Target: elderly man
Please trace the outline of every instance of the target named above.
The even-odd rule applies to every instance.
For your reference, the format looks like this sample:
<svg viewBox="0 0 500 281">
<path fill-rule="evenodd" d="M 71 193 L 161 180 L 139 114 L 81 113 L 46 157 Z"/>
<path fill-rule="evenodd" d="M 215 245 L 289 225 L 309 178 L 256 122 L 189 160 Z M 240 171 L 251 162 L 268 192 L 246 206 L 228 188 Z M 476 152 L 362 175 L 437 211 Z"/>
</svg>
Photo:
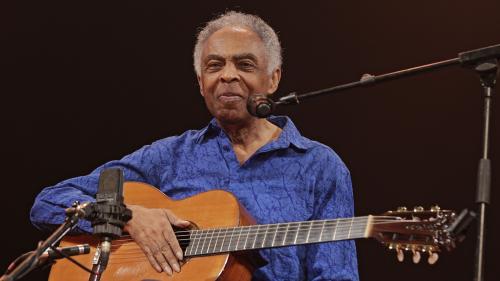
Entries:
<svg viewBox="0 0 500 281">
<path fill-rule="evenodd" d="M 246 111 L 246 101 L 251 94 L 271 94 L 277 90 L 281 75 L 281 47 L 276 34 L 263 20 L 256 16 L 235 12 L 228 12 L 208 23 L 199 34 L 194 53 L 194 65 L 201 93 L 210 112 L 214 118 L 204 129 L 188 131 L 181 135 L 163 139 L 146 146 L 120 160 L 107 163 L 86 176 L 70 179 L 43 190 L 36 199 L 31 214 L 32 222 L 39 228 L 46 229 L 63 222 L 65 216 L 63 210 L 76 200 L 82 202 L 92 200 L 96 193 L 99 173 L 105 168 L 122 167 L 126 180 L 146 182 L 155 186 L 172 198 L 179 199 L 212 189 L 224 189 L 233 193 L 260 224 L 353 216 L 353 204 L 351 183 L 349 171 L 337 155 L 328 147 L 302 136 L 288 117 L 272 117 L 266 120 L 253 117 Z M 338 242 L 260 250 L 261 254 L 268 264 L 254 272 L 254 280 L 358 280 L 355 245 L 353 241 Z M 187 227 L 190 223 L 177 217 L 171 210 L 146 208 L 139 206 L 129 206 L 133 211 L 133 219 L 126 224 L 126 229 L 146 254 L 152 266 L 158 271 L 163 271 L 170 275 L 180 271 L 179 261 L 184 256 L 170 226 Z M 82 221 L 77 230 L 84 232 L 92 231 L 88 223 Z"/>
</svg>

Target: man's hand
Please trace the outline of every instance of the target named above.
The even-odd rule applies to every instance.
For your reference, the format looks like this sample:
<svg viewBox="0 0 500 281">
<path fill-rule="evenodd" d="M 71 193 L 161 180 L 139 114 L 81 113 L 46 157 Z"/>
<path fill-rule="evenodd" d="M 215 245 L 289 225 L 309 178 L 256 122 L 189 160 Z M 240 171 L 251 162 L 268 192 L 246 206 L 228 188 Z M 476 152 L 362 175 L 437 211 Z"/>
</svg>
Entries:
<svg viewBox="0 0 500 281">
<path fill-rule="evenodd" d="M 173 271 L 180 272 L 179 260 L 183 260 L 183 254 L 172 228 L 172 225 L 183 228 L 188 227 L 190 223 L 177 217 L 169 209 L 150 209 L 136 205 L 127 205 L 128 208 L 132 210 L 133 214 L 132 218 L 123 229 L 128 232 L 145 253 L 151 264 L 158 272 L 165 271 L 168 275 L 172 275 Z"/>
</svg>

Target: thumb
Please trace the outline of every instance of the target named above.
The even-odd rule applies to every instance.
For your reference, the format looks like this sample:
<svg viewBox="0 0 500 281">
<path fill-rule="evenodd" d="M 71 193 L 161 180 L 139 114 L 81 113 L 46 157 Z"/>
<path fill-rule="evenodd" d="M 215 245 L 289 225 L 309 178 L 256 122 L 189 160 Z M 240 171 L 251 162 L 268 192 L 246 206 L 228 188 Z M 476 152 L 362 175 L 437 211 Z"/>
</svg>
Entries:
<svg viewBox="0 0 500 281">
<path fill-rule="evenodd" d="M 172 225 L 179 227 L 186 227 L 190 225 L 190 222 L 179 218 L 169 210 L 165 210 L 166 216 L 167 214 L 168 219 Z"/>
</svg>

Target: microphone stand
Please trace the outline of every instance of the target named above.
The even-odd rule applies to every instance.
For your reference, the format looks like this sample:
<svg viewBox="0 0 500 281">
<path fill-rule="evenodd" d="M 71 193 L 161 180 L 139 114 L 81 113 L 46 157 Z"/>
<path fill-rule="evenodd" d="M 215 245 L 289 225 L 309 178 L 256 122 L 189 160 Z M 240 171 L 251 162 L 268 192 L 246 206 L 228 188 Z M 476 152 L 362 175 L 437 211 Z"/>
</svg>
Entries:
<svg viewBox="0 0 500 281">
<path fill-rule="evenodd" d="M 123 173 L 120 169 L 114 168 L 109 168 L 102 171 L 99 178 L 99 187 L 96 197 L 96 202 L 88 202 L 80 205 L 78 201 L 73 203 L 72 207 L 65 210 L 67 218 L 63 224 L 19 265 L 15 269 L 1 277 L 0 281 L 14 281 L 24 276 L 35 268 L 39 263 L 41 255 L 49 248 L 53 250 L 58 254 L 68 259 L 84 270 L 90 273 L 89 281 L 99 281 L 106 268 L 109 258 L 111 250 L 111 239 L 121 236 L 123 227 L 132 217 L 132 212 L 123 203 Z M 56 249 L 55 245 L 59 243 L 65 235 L 75 227 L 80 218 L 91 221 L 93 228 L 93 234 L 101 236 L 101 242 L 94 257 L 92 270 L 87 268 L 69 256 Z"/>
<path fill-rule="evenodd" d="M 464 67 L 473 69 L 479 76 L 484 93 L 483 97 L 484 101 L 483 114 L 483 130 L 482 157 L 479 161 L 477 179 L 476 201 L 478 212 L 477 236 L 474 271 L 474 281 L 483 281 L 484 277 L 484 248 L 486 227 L 485 223 L 486 217 L 486 208 L 490 203 L 491 175 L 491 162 L 488 158 L 489 148 L 489 138 L 491 107 L 491 101 L 498 71 L 498 61 L 500 57 L 500 44 L 496 45 L 460 53 L 457 58 L 450 59 L 442 61 L 389 73 L 376 76 L 369 74 L 364 74 L 359 81 L 310 92 L 298 95 L 294 93 L 282 97 L 277 101 L 271 102 L 269 116 L 276 105 L 283 105 L 298 104 L 303 100 L 319 96 L 330 94 L 357 87 L 372 85 L 381 82 L 388 81 L 429 71 L 453 65 L 460 64 Z"/>
<path fill-rule="evenodd" d="M 55 248 L 55 245 L 59 243 L 66 234 L 75 227 L 78 222 L 80 218 L 78 214 L 73 214 L 67 217 L 64 223 L 55 230 L 52 235 L 47 238 L 44 242 L 40 244 L 36 250 L 32 253 L 20 264 L 11 272 L 1 277 L 0 281 L 13 281 L 17 280 L 21 278 L 36 268 L 39 262 L 41 255 L 49 248 Z"/>
<path fill-rule="evenodd" d="M 498 68 L 498 60 L 478 64 L 475 68 L 476 72 L 479 74 L 484 93 L 483 122 L 483 132 L 482 157 L 479 162 L 478 168 L 478 172 L 476 198 L 476 202 L 478 205 L 479 218 L 478 222 L 477 241 L 475 260 L 475 271 L 474 280 L 479 281 L 483 281 L 484 271 L 484 253 L 485 233 L 486 207 L 490 202 L 491 174 L 491 162 L 488 157 L 489 151 L 489 136 L 491 109 L 491 102 L 493 90 L 495 85 Z"/>
</svg>

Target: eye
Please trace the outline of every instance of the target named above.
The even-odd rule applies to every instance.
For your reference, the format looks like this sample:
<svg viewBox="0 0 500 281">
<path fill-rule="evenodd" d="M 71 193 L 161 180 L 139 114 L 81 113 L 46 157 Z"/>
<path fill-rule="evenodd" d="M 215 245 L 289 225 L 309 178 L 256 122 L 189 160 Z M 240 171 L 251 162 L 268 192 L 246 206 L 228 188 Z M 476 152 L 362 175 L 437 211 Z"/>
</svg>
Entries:
<svg viewBox="0 0 500 281">
<path fill-rule="evenodd" d="M 219 61 L 209 61 L 206 65 L 206 70 L 211 72 L 216 71 L 223 67 L 223 63 Z"/>
<path fill-rule="evenodd" d="M 247 70 L 252 70 L 256 68 L 256 64 L 253 61 L 249 60 L 243 60 L 239 62 L 238 61 L 238 65 L 240 69 Z"/>
</svg>

